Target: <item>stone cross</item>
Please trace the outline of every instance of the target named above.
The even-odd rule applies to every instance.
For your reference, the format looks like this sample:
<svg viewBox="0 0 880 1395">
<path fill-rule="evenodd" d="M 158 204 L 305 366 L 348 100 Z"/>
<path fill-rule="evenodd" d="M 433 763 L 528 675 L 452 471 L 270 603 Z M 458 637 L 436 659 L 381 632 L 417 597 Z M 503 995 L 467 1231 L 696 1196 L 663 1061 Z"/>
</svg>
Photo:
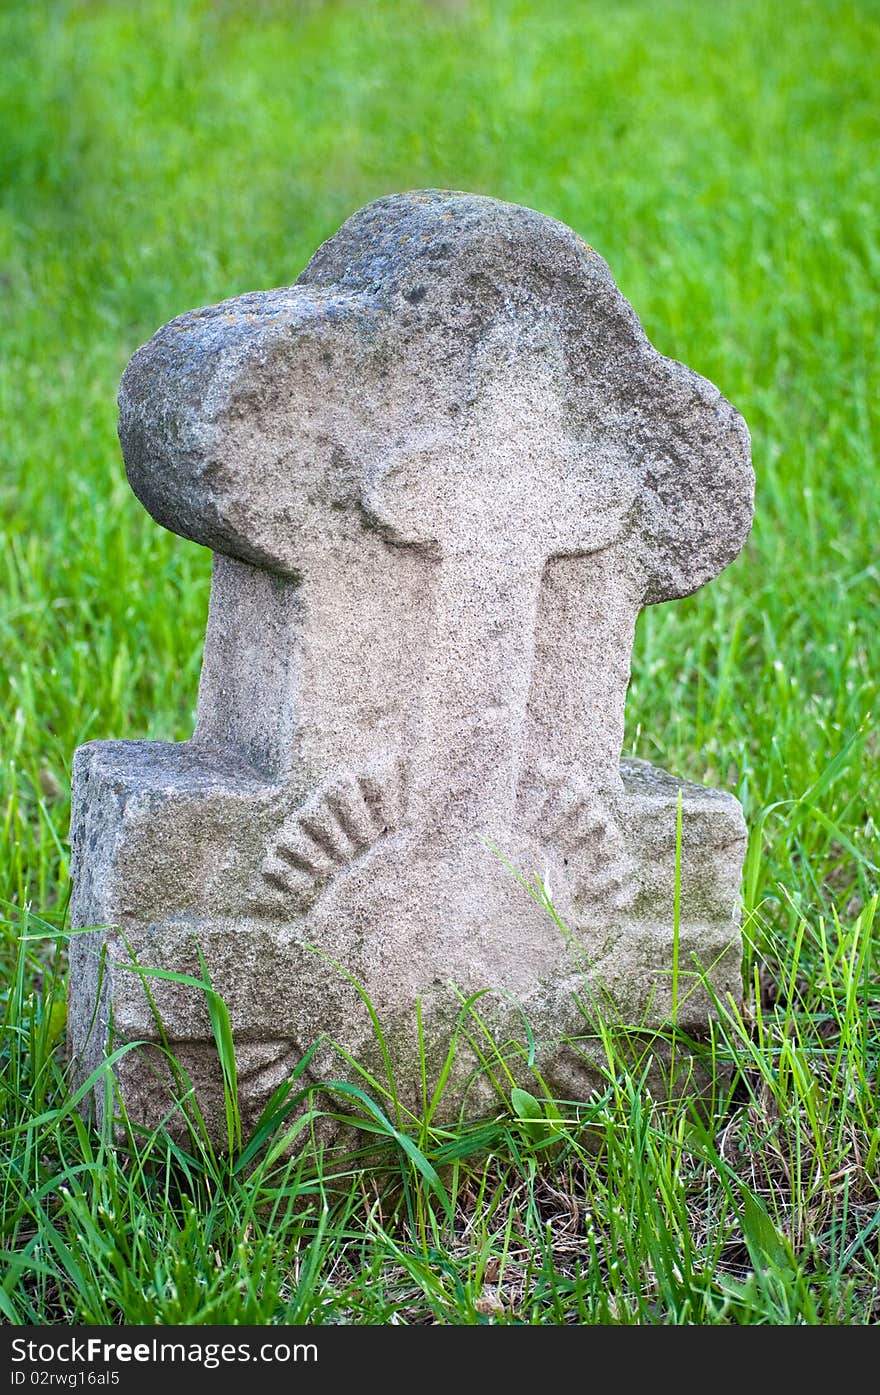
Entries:
<svg viewBox="0 0 880 1395">
<path fill-rule="evenodd" d="M 195 734 L 189 743 L 95 742 L 76 754 L 73 824 L 76 925 L 108 927 L 74 938 L 71 980 L 73 1050 L 81 1077 L 96 1066 L 109 1040 L 158 1040 L 154 1015 L 131 963 L 198 974 L 199 952 L 230 1009 L 248 1117 L 318 1037 L 313 1078 L 338 1079 L 345 1053 L 376 1063 L 372 1027 L 352 979 L 369 994 L 394 1044 L 398 1087 L 418 1107 L 417 1000 L 432 1070 L 438 1070 L 463 999 L 491 988 L 479 1011 L 503 1051 L 526 1013 L 539 1043 L 537 1065 L 559 1095 L 582 1099 L 596 1079 L 588 1042 L 597 1010 L 649 1031 L 675 1011 L 691 1029 L 705 1023 L 710 1006 L 700 968 L 715 992 L 737 991 L 740 958 L 736 904 L 746 831 L 732 796 L 683 784 L 639 761 L 620 761 L 635 618 L 644 605 L 689 594 L 735 558 L 751 526 L 753 481 L 745 423 L 711 383 L 654 351 L 602 259 L 566 226 L 530 210 L 471 195 L 430 190 L 381 199 L 351 217 L 289 288 L 247 295 L 174 319 L 132 358 L 120 388 L 120 437 L 131 487 L 158 522 L 216 554 Z M 210 1109 L 219 1079 L 200 990 L 156 980 L 151 984 L 167 1036 Z M 166 1117 L 170 1082 L 159 1053 L 144 1050 L 116 1068 L 130 1110 L 145 1121 Z M 447 1107 L 491 1108 L 492 1085 L 463 1043 Z M 670 1002 L 678 796 L 684 813 L 679 962 L 689 979 L 683 1005 Z"/>
</svg>

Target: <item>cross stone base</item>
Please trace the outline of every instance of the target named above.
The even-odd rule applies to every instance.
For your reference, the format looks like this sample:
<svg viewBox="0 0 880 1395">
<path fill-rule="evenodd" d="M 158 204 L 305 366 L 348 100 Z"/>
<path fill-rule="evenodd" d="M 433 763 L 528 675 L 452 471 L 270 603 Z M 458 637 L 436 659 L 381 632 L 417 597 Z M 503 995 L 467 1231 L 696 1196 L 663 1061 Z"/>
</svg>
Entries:
<svg viewBox="0 0 880 1395">
<path fill-rule="evenodd" d="M 558 1098 L 585 1099 L 598 1082 L 594 1037 L 597 1012 L 611 1024 L 651 1032 L 672 1018 L 677 804 L 683 800 L 676 1019 L 687 1031 L 700 1032 L 712 1010 L 705 983 L 715 995 L 740 994 L 741 946 L 736 908 L 746 836 L 740 806 L 732 796 L 683 782 L 640 760 L 622 761 L 621 839 L 591 890 L 576 838 L 559 833 L 555 850 L 527 830 L 515 834 L 514 847 L 421 854 L 404 825 L 338 862 L 315 904 L 293 922 L 259 904 L 260 869 L 267 840 L 278 824 L 280 789 L 197 743 L 95 742 L 79 750 L 75 766 L 75 925 L 114 927 L 75 935 L 70 970 L 80 989 L 71 1045 L 80 1082 L 98 1065 L 111 1045 L 161 1042 L 160 1030 L 193 1083 L 204 1117 L 221 1128 L 221 1081 L 204 994 L 199 988 L 136 973 L 131 964 L 201 977 L 200 949 L 213 986 L 226 1001 L 235 1039 L 244 1126 L 253 1125 L 272 1093 L 321 1034 L 306 1081 L 358 1080 L 335 1045 L 385 1079 L 368 1011 L 347 973 L 371 999 L 394 1051 L 398 1095 L 417 1115 L 421 1108 L 416 1003 L 420 1002 L 431 1092 L 465 998 L 489 989 L 474 1005 L 521 1086 L 535 1089 L 535 1075 L 526 1060 L 524 1014 L 537 1044 L 534 1065 Z M 128 1053 L 116 1066 L 116 1078 L 130 1116 L 151 1128 L 169 1118 L 176 1092 L 162 1051 L 146 1048 Z M 473 1116 L 498 1108 L 498 1096 L 463 1037 L 438 1122 L 462 1111 Z M 517 875 L 528 881 L 541 877 L 561 926 Z M 104 1089 L 94 1092 L 100 1116 Z"/>
</svg>

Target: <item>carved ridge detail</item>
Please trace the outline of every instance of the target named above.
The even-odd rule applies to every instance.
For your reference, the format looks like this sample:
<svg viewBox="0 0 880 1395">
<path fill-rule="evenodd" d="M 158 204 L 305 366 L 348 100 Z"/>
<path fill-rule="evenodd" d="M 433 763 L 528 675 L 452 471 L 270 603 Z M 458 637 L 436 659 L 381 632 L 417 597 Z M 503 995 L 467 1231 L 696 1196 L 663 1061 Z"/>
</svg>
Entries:
<svg viewBox="0 0 880 1395">
<path fill-rule="evenodd" d="M 287 818 L 270 839 L 252 898 L 253 907 L 263 913 L 277 914 L 304 913 L 317 899 L 327 884 L 400 824 L 403 812 L 403 784 L 401 764 L 397 758 L 358 773 L 346 773 L 321 786 Z"/>
<path fill-rule="evenodd" d="M 632 904 L 640 891 L 636 863 L 627 850 L 625 834 L 615 808 L 617 801 L 613 792 L 602 792 L 581 776 L 571 775 L 550 787 L 532 801 L 525 823 L 526 830 L 544 847 L 556 851 L 565 865 L 575 905 L 580 910 L 588 911 L 603 906 L 622 912 Z"/>
</svg>

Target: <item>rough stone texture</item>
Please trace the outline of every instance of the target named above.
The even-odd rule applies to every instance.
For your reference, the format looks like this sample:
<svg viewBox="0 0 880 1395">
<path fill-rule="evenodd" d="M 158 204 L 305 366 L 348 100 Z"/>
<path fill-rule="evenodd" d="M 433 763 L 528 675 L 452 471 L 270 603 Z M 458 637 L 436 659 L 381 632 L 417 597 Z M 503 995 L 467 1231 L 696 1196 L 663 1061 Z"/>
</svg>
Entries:
<svg viewBox="0 0 880 1395">
<path fill-rule="evenodd" d="M 594 1084 L 593 1047 L 559 1043 L 588 1033 L 597 1003 L 621 1023 L 652 1028 L 670 1017 L 676 808 L 683 807 L 679 1020 L 698 1031 L 711 1007 L 693 972 L 703 964 L 717 993 L 739 992 L 738 892 L 746 830 L 736 800 L 620 757 L 634 627 L 641 606 L 689 594 L 735 558 L 751 526 L 753 481 L 745 423 L 711 383 L 654 351 L 602 259 L 566 226 L 526 209 L 470 195 L 428 191 L 385 198 L 356 213 L 314 256 L 293 287 L 245 296 L 176 318 L 133 357 L 120 386 L 120 437 L 131 487 L 159 523 L 216 551 L 196 732 L 188 743 L 94 742 L 77 752 L 74 770 L 74 924 L 113 928 L 75 937 L 71 965 L 71 1039 L 80 1079 L 94 1068 L 111 1040 L 158 1041 L 158 1030 L 130 954 L 147 966 L 199 974 L 198 947 L 231 1012 L 249 1119 L 317 1036 L 376 1066 L 370 1017 L 346 973 L 368 993 L 389 1035 L 399 1087 L 419 1107 L 415 1001 L 420 998 L 431 1073 L 439 1070 L 462 997 L 490 988 L 479 1009 L 498 1042 L 523 1041 L 522 1012 L 530 1019 L 542 1075 L 561 1097 L 583 1098 Z M 204 997 L 197 988 L 150 980 L 167 1035 L 210 1109 L 218 1076 Z M 115 1070 L 131 1113 L 150 1123 L 167 1116 L 170 1096 L 160 1052 L 130 1052 Z M 492 1087 L 462 1050 L 446 1110 L 492 1107 Z M 510 870 L 544 880 L 567 934 Z M 345 1066 L 328 1043 L 312 1060 L 313 1079 L 340 1078 Z"/>
</svg>

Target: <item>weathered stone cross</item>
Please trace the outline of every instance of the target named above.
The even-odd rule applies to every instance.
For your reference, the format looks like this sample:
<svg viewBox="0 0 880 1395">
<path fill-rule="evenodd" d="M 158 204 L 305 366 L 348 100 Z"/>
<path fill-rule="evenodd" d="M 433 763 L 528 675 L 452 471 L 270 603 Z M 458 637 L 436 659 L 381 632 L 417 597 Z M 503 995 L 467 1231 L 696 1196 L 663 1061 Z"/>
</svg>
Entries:
<svg viewBox="0 0 880 1395">
<path fill-rule="evenodd" d="M 431 191 L 383 199 L 358 213 L 314 257 L 293 288 L 246 296 L 175 319 L 132 359 L 120 390 L 120 435 L 131 485 L 157 521 L 216 552 L 196 733 L 189 744 L 95 743 L 78 753 L 73 827 L 77 923 L 116 928 L 77 939 L 73 962 L 74 1047 L 82 1072 L 95 1066 L 112 1020 L 118 1036 L 157 1036 L 138 977 L 122 968 L 131 946 L 151 966 L 193 970 L 200 947 L 231 1012 L 251 1112 L 318 1035 L 369 1057 L 370 1022 L 335 959 L 367 989 L 397 1039 L 401 1079 L 416 1079 L 415 999 L 421 1000 L 430 1039 L 440 1041 L 463 995 L 492 987 L 501 993 L 490 1023 L 501 1039 L 512 1030 L 511 994 L 525 1007 L 542 1042 L 540 1066 L 562 1094 L 586 1092 L 590 1062 L 560 1039 L 588 1029 L 574 999 L 585 980 L 624 1016 L 649 1026 L 668 1012 L 675 808 L 682 789 L 687 860 L 683 870 L 683 941 L 723 990 L 738 974 L 736 903 L 744 834 L 737 802 L 620 758 L 633 629 L 641 606 L 692 592 L 736 556 L 751 524 L 752 482 L 746 427 L 712 385 L 653 350 L 602 260 L 567 228 L 532 211 L 473 196 Z M 199 993 L 175 986 L 157 994 L 166 1028 L 207 1100 L 216 1074 Z M 140 1065 L 121 1081 L 131 1108 L 146 1119 L 166 1110 L 167 1077 Z M 525 891 L 499 854 L 549 887 L 570 939 Z M 704 992 L 688 996 L 694 1024 L 708 1012 Z M 490 1099 L 480 1081 L 469 1096 L 475 1106 Z M 102 943 L 110 970 L 97 971 Z"/>
</svg>

